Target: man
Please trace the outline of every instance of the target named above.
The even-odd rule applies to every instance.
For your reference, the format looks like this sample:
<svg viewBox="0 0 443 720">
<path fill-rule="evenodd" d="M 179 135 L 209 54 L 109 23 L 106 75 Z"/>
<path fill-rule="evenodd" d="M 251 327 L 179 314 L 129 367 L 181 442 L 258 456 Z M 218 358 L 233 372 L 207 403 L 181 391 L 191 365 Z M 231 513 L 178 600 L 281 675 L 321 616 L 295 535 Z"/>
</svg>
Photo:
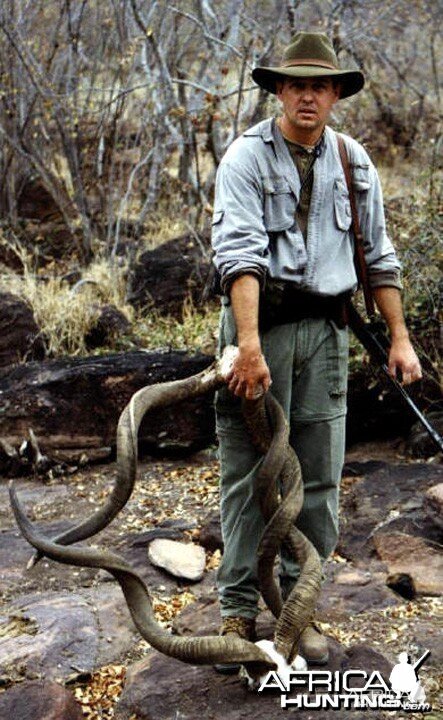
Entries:
<svg viewBox="0 0 443 720">
<path fill-rule="evenodd" d="M 301 462 L 306 499 L 296 525 L 313 541 L 323 561 L 335 549 L 338 533 L 338 491 L 344 457 L 348 342 L 343 310 L 346 299 L 356 287 L 349 197 L 339 156 L 335 132 L 325 124 L 335 103 L 361 90 L 365 81 L 361 72 L 340 69 L 332 45 L 325 34 L 299 32 L 285 52 L 281 66 L 255 69 L 252 75 L 255 82 L 276 95 L 282 106 L 282 116 L 260 122 L 232 143 L 221 163 L 217 175 L 213 225 L 213 248 L 224 294 L 220 334 L 220 350 L 228 343 L 238 344 L 239 352 L 227 388 L 219 391 L 216 403 L 221 469 L 221 516 L 225 551 L 217 578 L 223 622 L 221 633 L 235 632 L 246 639 L 254 639 L 257 605 L 256 550 L 264 524 L 253 491 L 253 478 L 262 461 L 250 442 L 241 414 L 241 398 L 253 398 L 258 389 L 271 388 L 290 421 L 290 441 Z M 377 173 L 365 150 L 353 139 L 346 137 L 371 286 L 377 305 L 389 327 L 391 338 L 389 365 L 391 373 L 401 372 L 405 385 L 421 377 L 420 364 L 408 338 L 401 308 L 399 266 L 392 244 L 386 234 L 380 185 Z M 328 643 L 313 623 L 301 635 L 299 652 L 308 662 L 322 664 L 328 661 Z M 279 581 L 285 599 L 296 581 L 300 569 L 283 553 Z"/>
</svg>

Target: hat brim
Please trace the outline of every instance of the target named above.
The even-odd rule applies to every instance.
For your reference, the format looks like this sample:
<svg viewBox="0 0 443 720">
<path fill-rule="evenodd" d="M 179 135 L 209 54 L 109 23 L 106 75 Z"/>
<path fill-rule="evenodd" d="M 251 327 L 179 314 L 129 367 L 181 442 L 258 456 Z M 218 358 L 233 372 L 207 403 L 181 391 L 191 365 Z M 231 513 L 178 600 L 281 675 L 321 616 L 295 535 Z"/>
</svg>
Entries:
<svg viewBox="0 0 443 720">
<path fill-rule="evenodd" d="M 338 79 L 341 87 L 340 99 L 348 97 L 357 93 L 363 88 L 365 80 L 362 72 L 358 71 L 333 70 L 317 66 L 309 65 L 301 65 L 290 67 L 256 67 L 252 72 L 252 78 L 259 86 L 274 94 L 276 93 L 276 84 L 277 80 L 292 77 L 329 77 Z"/>
</svg>

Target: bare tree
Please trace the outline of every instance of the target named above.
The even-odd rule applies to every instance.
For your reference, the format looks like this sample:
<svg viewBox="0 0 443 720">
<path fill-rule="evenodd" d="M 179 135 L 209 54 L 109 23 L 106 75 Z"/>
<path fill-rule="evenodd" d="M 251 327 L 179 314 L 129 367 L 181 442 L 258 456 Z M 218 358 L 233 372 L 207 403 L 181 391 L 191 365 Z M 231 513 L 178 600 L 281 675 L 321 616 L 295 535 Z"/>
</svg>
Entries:
<svg viewBox="0 0 443 720">
<path fill-rule="evenodd" d="M 246 127 L 269 113 L 269 96 L 252 83 L 249 72 L 254 65 L 274 63 L 296 29 L 316 29 L 330 31 L 342 63 L 355 63 L 365 71 L 372 104 L 363 109 L 355 103 L 339 121 L 345 123 L 352 119 L 352 133 L 370 141 L 381 138 L 408 153 L 425 137 L 435 139 L 434 148 L 438 146 L 437 122 L 440 97 L 437 60 L 441 41 L 437 34 L 438 10 L 432 0 L 397 0 L 384 6 L 374 0 L 284 0 L 266 0 L 258 4 L 249 0 L 188 0 L 172 3 L 162 0 L 34 0 L 4 0 L 0 9 L 0 72 L 3 80 L 0 98 L 0 134 L 4 143 L 0 161 L 0 207 L 7 222 L 17 229 L 19 199 L 25 184 L 39 181 L 50 195 L 86 262 L 99 246 L 114 259 L 129 236 L 131 252 L 135 254 L 148 219 L 166 202 L 169 212 L 179 212 L 195 230 L 204 225 L 210 206 L 216 168 L 229 142 Z M 435 28 L 430 36 L 424 29 Z"/>
</svg>

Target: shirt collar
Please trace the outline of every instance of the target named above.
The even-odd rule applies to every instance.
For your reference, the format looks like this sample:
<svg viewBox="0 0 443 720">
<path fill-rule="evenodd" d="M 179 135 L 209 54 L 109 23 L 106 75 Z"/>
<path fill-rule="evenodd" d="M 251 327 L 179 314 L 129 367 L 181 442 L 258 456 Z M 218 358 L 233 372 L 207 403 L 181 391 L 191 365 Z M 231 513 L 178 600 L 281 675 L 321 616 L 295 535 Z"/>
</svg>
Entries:
<svg viewBox="0 0 443 720">
<path fill-rule="evenodd" d="M 314 147 L 308 149 L 301 144 L 296 142 L 291 141 L 285 138 L 284 138 L 286 142 L 292 145 L 303 154 L 310 156 L 319 157 L 325 149 L 326 139 L 326 134 L 325 129 Z"/>
</svg>

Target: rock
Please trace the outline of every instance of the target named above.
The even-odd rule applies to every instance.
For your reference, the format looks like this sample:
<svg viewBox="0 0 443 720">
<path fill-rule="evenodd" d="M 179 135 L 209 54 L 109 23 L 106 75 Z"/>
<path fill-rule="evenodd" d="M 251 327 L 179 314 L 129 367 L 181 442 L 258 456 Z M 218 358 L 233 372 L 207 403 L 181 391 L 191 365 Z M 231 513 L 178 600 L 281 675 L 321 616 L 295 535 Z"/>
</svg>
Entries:
<svg viewBox="0 0 443 720">
<path fill-rule="evenodd" d="M 390 574 L 403 574 L 410 577 L 417 594 L 424 595 L 443 595 L 443 554 L 427 544 L 423 539 L 399 533 L 388 534 L 380 532 L 375 535 L 374 542 L 379 557 L 387 564 Z"/>
<path fill-rule="evenodd" d="M 29 571 L 24 570 L 34 551 L 17 528 L 0 530 L 0 586 L 6 597 L 16 597 L 20 594 L 27 598 L 42 587 L 46 590 L 50 587 L 52 591 L 66 588 L 67 567 L 62 564 L 45 558 Z M 72 527 L 72 520 L 65 520 L 48 523 L 44 525 L 36 524 L 49 537 L 54 537 Z M 90 585 L 94 577 L 98 574 L 98 570 L 94 568 L 82 568 L 72 568 L 71 573 L 75 573 L 75 582 L 76 586 Z M 57 489 L 64 490 L 63 485 L 59 488 L 52 486 L 41 491 L 43 498 L 48 490 L 48 496 L 53 498 L 55 502 L 62 502 L 64 492 L 56 493 Z M 24 498 L 29 498 L 28 502 L 32 504 L 32 497 L 38 503 L 38 490 L 23 493 Z M 5 493 L 0 492 L 0 501 Z"/>
<path fill-rule="evenodd" d="M 342 663 L 342 670 L 359 669 L 364 670 L 369 674 L 374 671 L 379 671 L 387 682 L 393 666 L 391 662 L 380 653 L 372 648 L 362 644 L 357 644 L 350 647 L 346 652 L 346 656 Z M 365 684 L 363 678 L 356 678 L 352 680 L 353 687 L 361 687 Z"/>
<path fill-rule="evenodd" d="M 431 488 L 426 492 L 423 504 L 423 508 L 425 513 L 438 528 L 443 531 L 443 483 L 439 483 L 439 484 Z"/>
<path fill-rule="evenodd" d="M 360 463 L 355 469 L 357 474 L 354 480 L 344 487 L 341 500 L 341 514 L 342 522 L 337 550 L 340 555 L 357 563 L 370 560 L 374 555 L 373 535 L 387 529 L 425 538 L 433 542 L 441 542 L 441 534 L 436 527 L 427 517 L 423 507 L 423 497 L 427 490 L 437 484 L 443 482 L 443 467 L 433 464 L 400 464 L 396 465 Z"/>
<path fill-rule="evenodd" d="M 18 720 L 85 720 L 81 707 L 75 700 L 71 692 L 54 682 L 25 682 L 11 688 L 0 695 L 0 717 L 5 719 Z"/>
<path fill-rule="evenodd" d="M 357 569 L 346 569 L 336 574 L 334 582 L 340 585 L 359 586 L 367 585 L 371 581 L 371 576 L 369 571 L 364 571 Z"/>
<path fill-rule="evenodd" d="M 203 576 L 206 560 L 205 552 L 203 548 L 193 543 L 184 543 L 167 539 L 156 539 L 150 543 L 148 551 L 148 558 L 153 564 L 162 568 L 177 577 L 186 579 L 192 581 L 199 581 Z"/>
<path fill-rule="evenodd" d="M 42 182 L 38 179 L 33 179 L 24 184 L 18 197 L 17 210 L 19 217 L 37 220 L 44 222 L 62 219 L 62 214 L 57 204 Z"/>
<path fill-rule="evenodd" d="M 129 298 L 130 302 L 139 307 L 152 305 L 158 311 L 165 314 L 172 315 L 178 319 L 182 319 L 183 303 L 189 295 L 195 304 L 199 304 L 210 266 L 209 257 L 205 257 L 199 245 L 193 237 L 183 236 L 160 245 L 154 249 L 143 253 L 134 269 L 132 279 L 132 292 Z"/>
<path fill-rule="evenodd" d="M 23 590 L 24 583 L 32 582 L 33 576 L 45 573 L 46 560 L 41 563 L 29 573 L 25 573 L 26 564 L 33 553 L 33 549 L 21 534 L 17 527 L 0 530 L 0 584 L 3 592 L 15 588 Z M 56 501 L 66 495 L 66 488 L 45 488 L 40 491 L 43 502 L 47 492 L 50 504 L 52 498 Z M 49 536 L 65 530 L 69 527 L 70 523 L 65 521 L 60 522 L 46 526 Z M 23 502 L 37 502 L 38 493 L 21 490 Z M 6 489 L 0 486 L 0 500 L 9 505 L 9 500 Z"/>
<path fill-rule="evenodd" d="M 10 588 L 17 588 L 22 580 L 26 564 L 32 553 L 32 549 L 17 529 L 0 530 L 0 584 L 4 592 Z"/>
<path fill-rule="evenodd" d="M 139 720 L 194 720 L 199 717 L 214 720 L 267 720 L 285 715 L 280 708 L 280 693 L 270 691 L 261 693 L 248 691 L 236 675 L 224 676 L 214 672 L 213 668 L 190 665 L 153 653 L 128 668 L 125 686 L 116 709 L 115 720 L 130 720 L 135 717 Z M 337 720 L 337 711 L 317 711 L 311 713 L 297 711 L 298 716 L 304 720 Z M 367 720 L 366 714 L 352 712 L 352 720 Z"/>
<path fill-rule="evenodd" d="M 212 720 L 265 720 L 280 716 L 280 694 L 276 692 L 251 693 L 244 687 L 236 676 L 225 676 L 215 673 L 212 668 L 188 665 L 152 652 L 146 657 L 128 668 L 125 686 L 116 710 L 116 720 L 129 720 L 135 716 L 139 720 L 170 720 L 175 717 L 184 720 L 193 720 L 199 717 L 206 717 Z M 347 651 L 332 639 L 328 639 L 331 660 L 322 670 L 336 671 L 346 667 L 367 669 L 376 669 L 389 674 L 390 665 L 381 654 L 361 646 L 356 646 Z M 194 628 L 202 631 L 198 634 L 207 634 L 208 626 L 213 626 L 218 607 L 214 604 L 201 608 L 193 617 Z M 298 716 L 306 720 L 336 720 L 336 711 L 315 711 L 311 713 L 297 711 Z M 352 720 L 364 720 L 366 714 L 352 712 Z M 265 615 L 270 620 L 270 612 L 259 615 L 259 623 Z M 204 627 L 199 627 L 200 617 Z"/>
<path fill-rule="evenodd" d="M 386 461 L 368 459 L 370 460 L 349 461 L 344 464 L 342 472 L 342 477 L 357 477 L 370 475 L 378 471 L 386 469 L 387 465 Z"/>
<path fill-rule="evenodd" d="M 45 348 L 40 333 L 40 329 L 36 323 L 31 307 L 25 301 L 10 293 L 0 293 L 0 368 L 21 362 L 24 360 L 41 359 L 45 356 Z"/>
<path fill-rule="evenodd" d="M 436 617 L 431 625 L 429 621 L 417 619 L 413 625 L 411 643 L 414 647 L 414 658 L 421 657 L 425 650 L 430 649 L 432 654 L 426 660 L 425 667 L 429 666 L 438 668 L 440 672 L 443 665 L 443 643 L 442 620 Z"/>
<path fill-rule="evenodd" d="M 199 543 L 207 550 L 213 552 L 218 549 L 222 551 L 224 546 L 221 531 L 220 515 L 217 513 L 207 517 L 204 521 L 199 536 Z"/>
<path fill-rule="evenodd" d="M 412 600 L 416 597 L 417 593 L 413 579 L 410 575 L 403 573 L 395 573 L 387 576 L 386 585 L 400 596 L 408 600 Z"/>
<path fill-rule="evenodd" d="M 20 667 L 22 676 L 27 677 L 31 673 L 49 679 L 54 679 L 69 676 L 75 670 L 90 671 L 94 668 L 98 650 L 97 623 L 93 612 L 85 599 L 73 593 L 57 594 L 49 594 L 16 600 L 8 609 L 8 618 L 3 627 L 4 631 L 8 628 L 8 634 L 2 637 L 0 643 L 0 672 L 6 676 Z"/>
<path fill-rule="evenodd" d="M 194 603 L 185 608 L 173 621 L 173 628 L 174 632 L 180 635 L 200 636 L 203 635 L 218 635 L 219 628 L 221 623 L 219 603 L 212 598 L 206 601 Z M 264 634 L 260 634 L 260 639 L 265 638 L 270 636 Z M 263 613 L 258 616 L 261 620 Z"/>
<path fill-rule="evenodd" d="M 400 599 L 390 590 L 386 587 L 385 576 L 375 578 L 370 577 L 368 582 L 362 585 L 342 583 L 335 581 L 328 580 L 323 584 L 317 606 L 317 616 L 320 621 L 329 623 L 346 621 L 350 614 L 391 607 L 400 604 Z"/>
<path fill-rule="evenodd" d="M 152 539 L 148 530 L 148 539 L 144 539 L 144 533 L 127 535 L 122 537 L 115 549 L 118 553 L 122 555 L 131 566 L 140 576 L 149 589 L 155 593 L 161 592 L 175 593 L 181 582 L 186 583 L 178 578 L 164 572 L 164 570 L 150 563 L 147 558 L 149 545 Z M 108 582 L 112 582 L 112 577 L 103 570 L 103 579 Z M 177 533 L 176 537 L 183 538 L 183 533 Z"/>
<path fill-rule="evenodd" d="M 167 518 L 153 528 L 144 532 L 138 532 L 127 536 L 127 545 L 146 547 L 153 539 L 164 538 L 177 540 L 185 538 L 185 532 L 195 529 L 197 521 L 194 519 L 177 519 Z"/>
<path fill-rule="evenodd" d="M 26 597 L 7 606 L 0 620 L 0 677 L 16 679 L 31 678 L 36 675 L 51 679 L 67 678 L 76 672 L 88 672 L 114 661 L 130 651 L 133 646 L 140 638 L 125 602 L 120 586 L 114 582 L 83 589 L 78 593 L 48 593 Z"/>
<path fill-rule="evenodd" d="M 438 454 L 439 450 L 435 442 L 424 428 L 421 423 L 417 422 L 412 427 L 406 441 L 406 450 L 414 457 L 424 458 Z M 438 434 L 443 435 L 443 412 L 441 409 L 428 413 L 427 418 Z"/>
<path fill-rule="evenodd" d="M 151 653 L 145 658 L 127 669 L 125 685 L 117 707 L 116 720 L 128 720 L 136 716 L 138 720 L 168 720 L 174 716 L 191 720 L 200 717 L 218 719 L 230 717 L 227 711 L 235 709 L 238 717 L 238 709 L 249 696 L 236 677 L 225 679 L 216 674 L 212 668 L 196 666 L 179 662 L 156 653 Z"/>
<path fill-rule="evenodd" d="M 140 639 L 140 635 L 136 629 L 120 587 L 117 583 L 106 583 L 85 591 L 83 595 L 94 610 L 96 622 L 96 630 L 98 643 L 97 654 L 94 664 L 95 669 L 111 663 L 115 663 L 116 659 L 122 657 L 131 650 Z"/>
<path fill-rule="evenodd" d="M 94 349 L 109 344 L 118 337 L 129 334 L 131 328 L 131 324 L 125 315 L 115 306 L 111 304 L 100 307 L 92 308 L 92 310 L 95 314 L 96 318 L 85 338 L 86 345 L 88 349 Z"/>
</svg>

